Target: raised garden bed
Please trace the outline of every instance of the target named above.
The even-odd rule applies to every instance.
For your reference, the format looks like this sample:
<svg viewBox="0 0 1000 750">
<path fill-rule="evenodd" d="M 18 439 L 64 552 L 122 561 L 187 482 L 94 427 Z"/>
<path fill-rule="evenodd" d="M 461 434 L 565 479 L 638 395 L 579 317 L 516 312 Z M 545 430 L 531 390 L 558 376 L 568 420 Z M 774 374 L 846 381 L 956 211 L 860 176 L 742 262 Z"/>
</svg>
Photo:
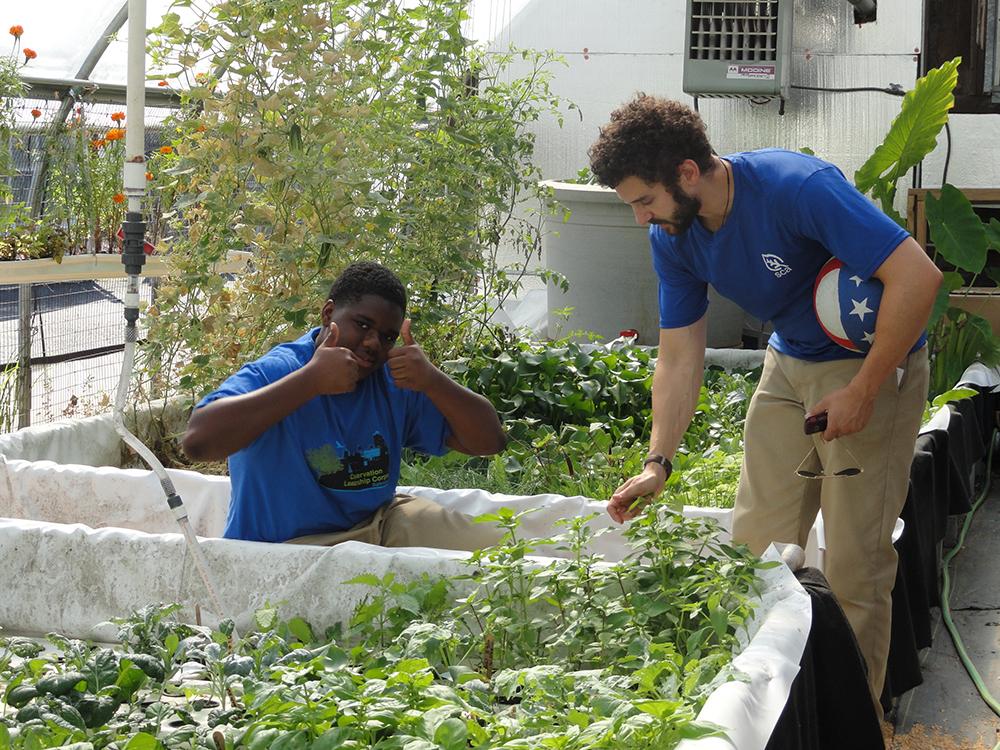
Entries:
<svg viewBox="0 0 1000 750">
<path fill-rule="evenodd" d="M 571 721 L 551 728 L 555 737 L 608 728 L 610 747 L 653 722 L 679 726 L 694 717 L 723 726 L 740 748 L 762 748 L 787 696 L 809 628 L 808 603 L 784 566 L 764 571 L 757 617 L 745 631 L 734 622 L 731 633 L 742 632 L 734 665 L 748 681 L 726 681 L 724 663 L 713 664 L 711 674 L 698 672 L 696 699 L 681 706 L 657 694 L 634 693 L 635 670 L 579 670 L 566 663 L 518 661 L 485 676 L 480 658 L 451 673 L 406 644 L 428 642 L 411 630 L 398 641 L 388 625 L 371 630 L 389 634 L 382 646 L 363 650 L 380 663 L 373 666 L 349 648 L 355 629 L 333 646 L 320 637 L 313 644 L 276 628 L 230 650 L 224 638 L 190 628 L 197 619 L 218 626 L 221 614 L 212 611 L 154 477 L 147 471 L 87 466 L 72 461 L 117 454 L 109 421 L 95 418 L 82 429 L 79 423 L 49 428 L 46 439 L 35 429 L 0 438 L 0 516 L 0 562 L 6 594 L 0 607 L 0 622 L 5 634 L 57 632 L 66 637 L 105 641 L 122 637 L 111 620 L 159 603 L 180 602 L 177 644 L 191 636 L 183 659 L 201 666 L 176 664 L 168 636 L 146 648 L 182 685 L 167 686 L 130 670 L 138 661 L 58 642 L 62 660 L 42 659 L 25 686 L 104 660 L 113 682 L 135 680 L 144 683 L 120 703 L 106 726 L 56 730 L 41 713 L 59 708 L 58 696 L 34 697 L 20 707 L 37 706 L 36 732 L 97 747 L 113 733 L 126 747 L 168 747 L 196 735 L 208 743 L 218 730 L 226 747 L 266 747 L 278 739 L 266 729 L 280 729 L 294 747 L 327 747 L 284 723 L 284 713 L 268 714 L 260 702 L 289 688 L 298 696 L 307 688 L 337 716 L 349 715 L 348 696 L 328 690 L 330 682 L 352 674 L 352 689 L 367 693 L 408 683 L 438 697 L 450 690 L 471 706 L 481 697 L 514 733 L 544 734 L 538 723 L 542 708 Z M 172 475 L 203 545 L 223 606 L 241 634 L 259 626 L 260 611 L 280 602 L 282 617 L 303 617 L 316 635 L 345 622 L 378 593 L 366 585 L 345 585 L 346 580 L 385 581 L 404 587 L 427 576 L 459 576 L 469 572 L 466 554 L 422 549 L 388 550 L 350 542 L 332 549 L 218 540 L 228 506 L 228 479 L 174 470 Z M 631 551 L 618 528 L 611 529 L 601 503 L 580 497 L 492 495 L 474 490 L 420 490 L 435 500 L 473 512 L 542 508 L 525 516 L 519 536 L 551 536 L 558 520 L 597 513 L 595 533 L 579 550 L 614 561 Z M 102 697 L 90 684 L 75 683 L 68 694 L 73 705 Z M 238 716 L 204 703 L 227 684 L 227 709 L 239 705 Z M 393 731 L 432 741 L 451 714 L 444 710 L 429 739 L 411 725 Z M 530 569 L 554 571 L 569 561 L 531 557 Z M 519 570 L 524 551 L 513 551 L 492 570 Z M 570 703 L 555 702 L 546 692 L 559 685 L 589 688 L 569 691 Z M 52 456 L 61 462 L 14 459 L 12 437 L 19 451 Z M 337 720 L 321 733 L 329 743 L 352 722 Z M 707 615 L 714 602 L 706 591 L 689 602 Z M 724 739 L 699 739 L 699 747 L 726 747 Z M 148 713 L 155 703 L 163 716 L 153 724 Z M 32 711 L 17 720 L 13 726 L 23 732 Z M 308 710 L 288 695 L 287 710 Z M 390 711 L 397 725 L 411 708 Z M 457 597 L 472 582 L 455 582 Z M 607 713 L 615 704 L 622 709 L 618 720 Z M 478 679 L 489 687 L 483 688 L 464 684 Z M 620 694 L 601 696 L 611 684 Z M 257 664 L 245 675 L 236 667 Z M 140 650 L 130 641 L 124 653 Z M 706 549 L 717 543 L 704 535 Z M 690 513 L 719 514 L 715 509 Z"/>
</svg>

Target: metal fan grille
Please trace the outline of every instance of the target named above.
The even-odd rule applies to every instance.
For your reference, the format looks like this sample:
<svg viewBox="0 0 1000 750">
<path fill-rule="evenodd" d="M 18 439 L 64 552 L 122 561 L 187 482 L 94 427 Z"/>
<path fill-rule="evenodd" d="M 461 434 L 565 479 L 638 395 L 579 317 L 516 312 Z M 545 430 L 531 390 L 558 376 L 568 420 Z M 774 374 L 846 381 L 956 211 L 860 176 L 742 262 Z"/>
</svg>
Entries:
<svg viewBox="0 0 1000 750">
<path fill-rule="evenodd" d="M 777 56 L 778 34 L 778 10 L 779 0 L 737 1 L 728 0 L 711 2 L 691 0 L 691 31 L 689 43 L 689 59 L 696 60 L 748 61 L 756 62 L 775 61 Z"/>
</svg>

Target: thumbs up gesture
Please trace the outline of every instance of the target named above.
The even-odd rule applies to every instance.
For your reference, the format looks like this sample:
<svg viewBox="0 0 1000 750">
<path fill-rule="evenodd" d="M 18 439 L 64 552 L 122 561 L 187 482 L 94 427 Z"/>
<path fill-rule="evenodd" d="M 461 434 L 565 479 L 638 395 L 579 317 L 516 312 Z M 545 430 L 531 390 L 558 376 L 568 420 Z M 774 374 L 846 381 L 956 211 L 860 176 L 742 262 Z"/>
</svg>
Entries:
<svg viewBox="0 0 1000 750">
<path fill-rule="evenodd" d="M 388 362 L 390 373 L 397 386 L 408 390 L 425 391 L 432 381 L 437 369 L 432 365 L 415 340 L 411 331 L 411 321 L 408 317 L 403 323 L 399 334 L 403 344 L 392 348 L 388 354 Z"/>
<path fill-rule="evenodd" d="M 359 365 L 352 351 L 346 348 L 338 346 L 339 336 L 339 327 L 335 322 L 331 322 L 328 327 L 325 336 L 317 347 L 310 361 L 306 366 L 309 370 L 318 395 L 330 395 L 354 391 L 359 378 Z"/>
</svg>

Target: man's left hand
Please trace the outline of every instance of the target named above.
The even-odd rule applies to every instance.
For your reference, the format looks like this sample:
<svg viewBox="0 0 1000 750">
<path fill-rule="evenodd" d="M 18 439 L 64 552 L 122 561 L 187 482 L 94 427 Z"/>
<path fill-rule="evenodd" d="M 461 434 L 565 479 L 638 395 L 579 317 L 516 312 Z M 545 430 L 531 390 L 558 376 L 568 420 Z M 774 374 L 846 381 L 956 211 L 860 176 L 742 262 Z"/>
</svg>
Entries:
<svg viewBox="0 0 1000 750">
<path fill-rule="evenodd" d="M 400 333 L 403 345 L 392 348 L 388 354 L 389 369 L 393 379 L 397 386 L 404 389 L 418 391 L 425 391 L 432 382 L 437 369 L 428 359 L 414 339 L 411 332 L 411 321 L 408 317 L 403 323 Z"/>
<path fill-rule="evenodd" d="M 867 396 L 855 387 L 849 384 L 843 388 L 831 392 L 807 412 L 807 417 L 827 411 L 827 429 L 821 434 L 824 440 L 829 441 L 861 431 L 867 424 L 873 412 L 875 398 Z"/>
</svg>

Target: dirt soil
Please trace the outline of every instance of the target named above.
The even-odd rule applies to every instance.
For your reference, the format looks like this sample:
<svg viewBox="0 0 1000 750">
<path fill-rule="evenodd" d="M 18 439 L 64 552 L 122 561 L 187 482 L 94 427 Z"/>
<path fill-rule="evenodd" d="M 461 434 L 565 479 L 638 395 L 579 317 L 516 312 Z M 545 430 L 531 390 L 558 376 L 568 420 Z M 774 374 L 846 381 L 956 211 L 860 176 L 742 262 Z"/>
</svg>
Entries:
<svg viewBox="0 0 1000 750">
<path fill-rule="evenodd" d="M 938 727 L 934 726 L 914 725 L 909 732 L 902 734 L 896 732 L 894 727 L 889 722 L 883 722 L 882 728 L 887 750 L 993 750 L 996 743 L 1000 738 L 1000 728 L 996 738 L 981 738 L 978 742 L 974 743 L 968 740 L 956 738 L 946 734 Z"/>
<path fill-rule="evenodd" d="M 195 471 L 202 474 L 224 476 L 228 475 L 228 465 L 225 460 L 205 462 L 194 461 L 187 457 L 176 441 L 166 440 L 149 446 L 165 468 L 180 469 Z M 122 468 L 135 468 L 148 469 L 143 460 L 131 449 L 126 446 L 122 449 L 128 453 L 127 459 L 123 461 Z"/>
</svg>

